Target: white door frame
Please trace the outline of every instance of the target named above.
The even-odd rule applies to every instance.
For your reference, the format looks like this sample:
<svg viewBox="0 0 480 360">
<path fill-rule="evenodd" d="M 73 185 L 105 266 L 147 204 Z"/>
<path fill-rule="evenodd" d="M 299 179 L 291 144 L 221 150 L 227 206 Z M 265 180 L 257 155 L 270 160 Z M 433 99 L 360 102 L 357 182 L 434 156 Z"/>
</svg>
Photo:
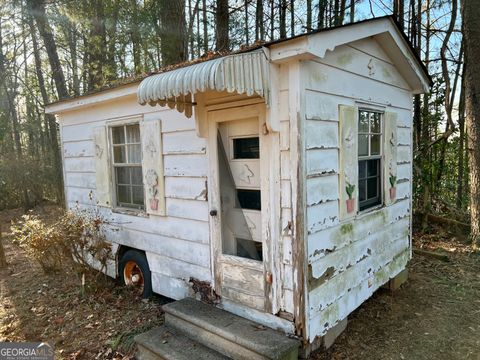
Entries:
<svg viewBox="0 0 480 360">
<path fill-rule="evenodd" d="M 275 254 L 277 246 L 276 242 L 280 241 L 279 232 L 275 230 L 280 226 L 279 221 L 280 203 L 279 198 L 280 184 L 279 161 L 279 147 L 270 145 L 278 142 L 278 133 L 269 134 L 266 128 L 266 107 L 264 103 L 236 106 L 232 102 L 227 109 L 207 109 L 208 133 L 208 152 L 209 164 L 208 199 L 210 211 L 217 211 L 217 216 L 210 216 L 211 250 L 211 260 L 213 287 L 216 293 L 222 297 L 222 273 L 221 264 L 225 263 L 231 266 L 238 266 L 257 270 L 263 274 L 264 292 L 264 307 L 261 311 L 272 313 L 276 306 L 275 296 L 277 292 L 272 284 L 281 280 L 277 273 L 272 269 L 276 268 Z M 222 254 L 221 215 L 218 162 L 218 154 L 217 135 L 218 123 L 251 118 L 256 116 L 259 120 L 259 134 L 261 146 L 261 155 L 260 164 L 262 171 L 261 187 L 262 197 L 262 226 L 263 250 L 263 263 L 248 259 Z"/>
</svg>

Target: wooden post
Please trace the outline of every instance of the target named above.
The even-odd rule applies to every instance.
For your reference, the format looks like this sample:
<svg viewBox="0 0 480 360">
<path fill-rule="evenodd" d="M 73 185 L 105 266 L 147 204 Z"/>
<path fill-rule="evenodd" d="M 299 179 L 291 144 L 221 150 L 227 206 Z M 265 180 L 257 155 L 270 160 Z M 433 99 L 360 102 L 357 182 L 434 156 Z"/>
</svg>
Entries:
<svg viewBox="0 0 480 360">
<path fill-rule="evenodd" d="M 0 226 L 0 269 L 5 268 L 6 268 L 7 264 L 6 260 L 5 253 L 2 242 L 2 235 L 1 224 Z"/>
</svg>

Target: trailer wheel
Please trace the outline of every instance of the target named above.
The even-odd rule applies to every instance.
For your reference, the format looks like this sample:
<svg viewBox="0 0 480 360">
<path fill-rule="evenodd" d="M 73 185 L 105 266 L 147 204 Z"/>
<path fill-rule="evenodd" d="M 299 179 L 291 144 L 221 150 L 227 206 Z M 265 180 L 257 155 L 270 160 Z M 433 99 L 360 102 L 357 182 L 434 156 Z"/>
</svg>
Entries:
<svg viewBox="0 0 480 360">
<path fill-rule="evenodd" d="M 145 254 L 142 252 L 134 250 L 128 250 L 122 257 L 119 262 L 119 278 L 122 284 L 135 288 L 139 296 L 146 299 L 153 295 L 151 280 L 151 273 Z"/>
</svg>

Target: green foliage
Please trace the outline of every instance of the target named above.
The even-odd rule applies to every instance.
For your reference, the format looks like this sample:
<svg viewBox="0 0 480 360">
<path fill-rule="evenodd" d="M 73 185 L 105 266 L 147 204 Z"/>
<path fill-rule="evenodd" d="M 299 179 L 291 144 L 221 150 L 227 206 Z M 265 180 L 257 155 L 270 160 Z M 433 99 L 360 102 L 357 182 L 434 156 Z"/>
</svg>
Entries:
<svg viewBox="0 0 480 360">
<path fill-rule="evenodd" d="M 353 194 L 355 190 L 355 185 L 351 184 L 347 182 L 346 185 L 346 191 L 349 198 L 350 199 L 352 199 L 353 198 Z"/>
<path fill-rule="evenodd" d="M 391 174 L 389 178 L 389 180 L 391 187 L 395 187 L 397 179 L 397 177 Z"/>
</svg>

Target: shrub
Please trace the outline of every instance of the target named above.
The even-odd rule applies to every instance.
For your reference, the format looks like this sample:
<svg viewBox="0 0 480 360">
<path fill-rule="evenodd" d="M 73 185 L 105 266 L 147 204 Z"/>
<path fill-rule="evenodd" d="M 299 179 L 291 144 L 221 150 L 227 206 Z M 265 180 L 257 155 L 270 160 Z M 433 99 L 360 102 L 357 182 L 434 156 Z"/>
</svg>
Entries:
<svg viewBox="0 0 480 360">
<path fill-rule="evenodd" d="M 83 272 L 94 263 L 103 271 L 112 257 L 111 245 L 105 239 L 105 226 L 106 222 L 96 209 L 77 209 L 67 212 L 55 222 L 48 224 L 37 216 L 29 214 L 22 216 L 22 220 L 12 226 L 13 241 L 26 251 L 27 255 L 38 262 L 45 272 L 60 271 L 68 267 Z"/>
</svg>

